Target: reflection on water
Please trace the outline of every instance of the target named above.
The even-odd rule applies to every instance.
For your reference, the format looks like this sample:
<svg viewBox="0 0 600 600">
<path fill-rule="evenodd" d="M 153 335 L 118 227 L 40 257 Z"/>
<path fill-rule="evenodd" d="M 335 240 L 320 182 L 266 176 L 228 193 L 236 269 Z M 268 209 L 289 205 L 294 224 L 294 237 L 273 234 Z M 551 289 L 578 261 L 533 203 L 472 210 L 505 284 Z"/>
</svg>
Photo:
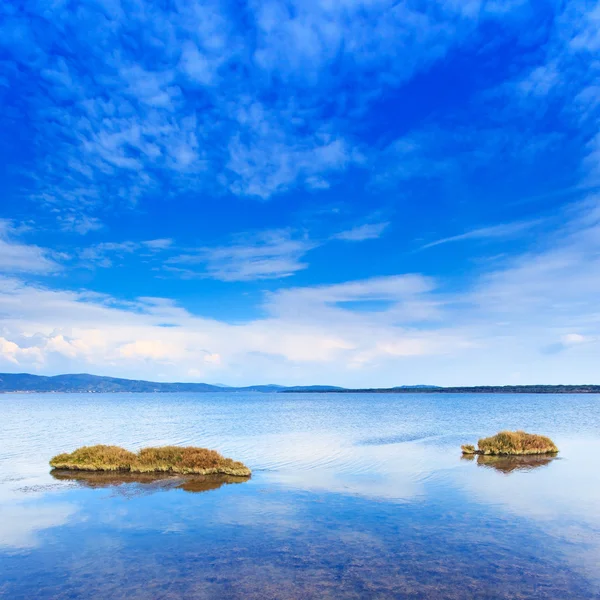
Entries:
<svg viewBox="0 0 600 600">
<path fill-rule="evenodd" d="M 430 437 L 435 437 L 434 434 L 420 432 L 416 434 L 408 433 L 397 435 L 370 438 L 366 439 L 362 439 L 357 442 L 357 446 L 377 446 L 391 444 L 396 444 L 406 442 L 414 442 L 421 441 Z"/>
<path fill-rule="evenodd" d="M 31 503 L 10 504 L 2 506 L 0 525 L 0 551 L 18 551 L 37 547 L 40 543 L 39 532 L 69 524 L 75 517 L 77 513 L 76 505 L 66 502 L 43 504 L 35 502 Z"/>
<path fill-rule="evenodd" d="M 240 394 L 4 395 L 0 398 L 0 422 L 3 428 L 0 454 L 0 596 L 11 599 L 140 600 L 160 599 L 299 598 L 516 598 L 579 599 L 600 597 L 600 485 L 595 457 L 600 450 L 600 398 L 591 396 L 484 396 Z M 241 485 L 233 478 L 49 471 L 47 459 L 59 452 L 94 443 L 112 443 L 130 448 L 171 443 L 212 447 L 249 465 L 255 474 Z M 461 461 L 460 444 L 501 430 L 519 428 L 540 432 L 554 438 L 562 449 L 559 457 L 483 457 Z"/>
<path fill-rule="evenodd" d="M 528 471 L 549 465 L 553 461 L 558 459 L 555 455 L 535 455 L 513 456 L 475 455 L 462 455 L 461 460 L 469 462 L 475 462 L 478 466 L 492 469 L 507 474 L 517 471 Z"/>
<path fill-rule="evenodd" d="M 59 481 L 75 482 L 89 488 L 111 488 L 129 495 L 132 489 L 142 493 L 178 489 L 194 493 L 216 490 L 225 485 L 242 483 L 248 481 L 249 477 L 237 477 L 225 475 L 174 475 L 166 473 L 135 473 L 114 471 L 108 472 L 53 469 L 50 476 Z"/>
</svg>

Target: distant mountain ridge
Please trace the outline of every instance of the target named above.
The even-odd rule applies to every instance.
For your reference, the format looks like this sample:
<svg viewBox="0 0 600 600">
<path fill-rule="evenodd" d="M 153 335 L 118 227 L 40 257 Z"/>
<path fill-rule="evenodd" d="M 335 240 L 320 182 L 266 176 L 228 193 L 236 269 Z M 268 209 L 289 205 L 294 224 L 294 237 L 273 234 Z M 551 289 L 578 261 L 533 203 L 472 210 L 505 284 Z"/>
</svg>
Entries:
<svg viewBox="0 0 600 600">
<path fill-rule="evenodd" d="M 187 383 L 177 382 L 173 383 L 145 381 L 86 374 L 68 374 L 52 376 L 43 376 L 24 373 L 19 374 L 5 373 L 0 373 L 0 392 L 35 392 L 94 393 L 143 392 L 147 393 L 156 392 L 214 392 L 249 391 L 262 392 L 295 391 L 331 391 L 343 389 L 332 386 L 297 386 L 289 387 L 272 384 L 237 387 L 199 383 Z"/>
<path fill-rule="evenodd" d="M 192 392 L 196 393 L 211 392 L 241 392 L 288 393 L 298 392 L 307 393 L 418 393 L 422 394 L 441 393 L 486 393 L 490 394 L 507 393 L 593 393 L 600 394 L 600 385 L 532 385 L 443 387 L 423 385 L 401 386 L 390 388 L 373 388 L 351 389 L 327 385 L 285 386 L 271 384 L 236 387 L 203 383 L 163 382 L 156 382 L 82 374 L 68 374 L 52 376 L 43 376 L 24 373 L 18 374 L 0 373 L 0 393 L 16 392 L 25 393 L 35 392 L 90 393 L 113 393 L 122 392 L 147 393 Z"/>
</svg>

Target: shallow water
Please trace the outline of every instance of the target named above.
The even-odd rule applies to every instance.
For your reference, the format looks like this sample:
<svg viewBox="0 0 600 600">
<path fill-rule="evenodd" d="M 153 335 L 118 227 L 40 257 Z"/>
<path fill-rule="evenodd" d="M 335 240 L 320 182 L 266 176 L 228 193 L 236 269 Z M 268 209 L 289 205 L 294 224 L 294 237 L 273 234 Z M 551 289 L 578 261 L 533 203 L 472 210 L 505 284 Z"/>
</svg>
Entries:
<svg viewBox="0 0 600 600">
<path fill-rule="evenodd" d="M 600 445 L 600 397 L 580 395 L 431 395 L 267 394 L 0 394 L 0 598 L 48 599 L 361 598 L 600 598 L 600 478 L 597 461 Z M 167 478 L 155 480 L 50 475 L 47 460 L 56 453 L 95 443 L 114 443 L 133 449 L 148 445 L 181 444 L 208 446 L 244 462 L 254 470 L 249 482 Z M 462 460 L 459 446 L 503 429 L 521 428 L 551 436 L 562 451 L 555 460 Z"/>
</svg>

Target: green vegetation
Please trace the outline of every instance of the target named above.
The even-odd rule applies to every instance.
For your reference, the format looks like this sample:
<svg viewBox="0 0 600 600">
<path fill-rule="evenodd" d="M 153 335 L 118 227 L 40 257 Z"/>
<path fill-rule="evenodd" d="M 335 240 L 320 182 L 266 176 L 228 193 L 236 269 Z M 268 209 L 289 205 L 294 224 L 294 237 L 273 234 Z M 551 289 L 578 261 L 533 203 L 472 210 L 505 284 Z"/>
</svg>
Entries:
<svg viewBox="0 0 600 600">
<path fill-rule="evenodd" d="M 471 454 L 490 455 L 526 455 L 555 454 L 559 451 L 554 443 L 548 437 L 519 431 L 514 432 L 508 431 L 503 431 L 493 436 L 479 440 L 477 449 L 472 445 L 465 445 L 461 446 L 463 454 L 467 455 Z"/>
<path fill-rule="evenodd" d="M 241 463 L 225 457 L 215 451 L 202 448 L 169 446 L 143 449 L 136 454 L 117 446 L 98 445 L 82 447 L 70 453 L 59 454 L 51 459 L 50 464 L 54 469 L 60 469 L 90 471 L 115 471 L 137 473 L 158 473 L 199 474 L 203 475 L 216 474 L 244 477 L 248 477 L 251 473 L 250 469 Z"/>
</svg>

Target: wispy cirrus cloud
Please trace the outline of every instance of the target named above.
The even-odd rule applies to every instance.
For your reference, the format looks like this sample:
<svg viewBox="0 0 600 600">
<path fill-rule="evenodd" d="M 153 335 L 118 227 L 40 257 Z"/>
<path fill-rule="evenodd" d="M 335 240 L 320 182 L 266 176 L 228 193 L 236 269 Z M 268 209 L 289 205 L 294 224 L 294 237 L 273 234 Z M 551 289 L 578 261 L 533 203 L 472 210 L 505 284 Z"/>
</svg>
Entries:
<svg viewBox="0 0 600 600">
<path fill-rule="evenodd" d="M 389 222 L 381 222 L 379 223 L 366 223 L 338 233 L 333 235 L 331 239 L 336 239 L 346 241 L 362 241 L 379 238 L 389 225 Z"/>
<path fill-rule="evenodd" d="M 536 27 L 528 33 L 534 52 L 523 51 L 520 55 L 521 65 L 489 85 L 475 88 L 464 103 L 452 107 L 451 118 L 440 118 L 443 111 L 394 139 L 387 139 L 377 152 L 369 152 L 371 183 L 374 189 L 404 187 L 419 182 L 443 182 L 454 192 L 464 184 L 472 190 L 473 182 L 497 179 L 501 170 L 517 172 L 524 168 L 543 171 L 542 164 L 549 170 L 558 156 L 563 160 L 557 171 L 567 163 L 572 179 L 563 186 L 567 187 L 583 182 L 587 185 L 597 185 L 600 180 L 600 106 L 597 82 L 600 76 L 597 35 L 598 13 L 596 3 L 576 2 L 548 5 L 548 21 L 536 20 Z M 482 54 L 495 51 L 493 42 Z M 492 12 L 492 3 L 486 3 L 486 10 Z"/>
<path fill-rule="evenodd" d="M 265 230 L 257 233 L 238 236 L 228 245 L 203 248 L 171 257 L 165 263 L 167 268 L 184 277 L 206 277 L 226 281 L 247 281 L 285 278 L 309 266 L 302 260 L 306 253 L 318 245 L 304 236 L 296 236 L 289 230 Z"/>
<path fill-rule="evenodd" d="M 474 229 L 461 234 L 439 239 L 421 246 L 419 250 L 423 250 L 445 244 L 471 240 L 481 240 L 508 239 L 522 234 L 528 232 L 534 228 L 539 226 L 545 222 L 542 218 L 531 220 L 521 221 L 496 225 Z"/>
<path fill-rule="evenodd" d="M 356 242 L 379 238 L 389 223 L 385 222 L 362 225 L 324 238 L 314 238 L 305 231 L 297 231 L 291 228 L 267 230 L 236 235 L 226 244 L 187 250 L 183 252 L 176 253 L 164 261 L 164 268 L 185 278 L 209 278 L 225 281 L 249 281 L 286 278 L 309 267 L 306 256 L 311 250 L 325 245 L 333 240 Z"/>
<path fill-rule="evenodd" d="M 242 19 L 237 8 L 226 1 L 146 3 L 143 9 L 128 0 L 101 4 L 86 0 L 74 12 L 56 8 L 50 19 L 39 3 L 0 6 L 0 45 L 6 58 L 0 67 L 0 94 L 5 107 L 1 120 L 5 132 L 18 131 L 21 139 L 30 140 L 27 164 L 19 167 L 28 181 L 26 195 L 57 212 L 64 228 L 83 234 L 100 226 L 99 215 L 112 207 L 132 206 L 152 193 L 173 197 L 180 191 L 224 190 L 230 193 L 267 198 L 297 186 L 310 190 L 324 190 L 343 172 L 354 165 L 367 164 L 364 145 L 349 125 L 352 116 L 360 115 L 383 90 L 398 85 L 442 57 L 472 33 L 480 21 L 498 18 L 498 13 L 477 1 L 463 3 L 441 0 L 422 7 L 385 0 L 366 3 L 272 2 L 249 3 Z M 506 6 L 507 10 L 520 10 L 518 1 Z M 24 91 L 17 96 L 9 93 L 10 88 Z"/>
<path fill-rule="evenodd" d="M 432 125 L 417 129 L 392 141 L 377 152 L 372 153 L 370 166 L 371 172 L 371 186 L 375 189 L 387 189 L 420 181 L 433 181 L 449 183 L 454 188 L 460 187 L 460 181 L 472 181 L 482 170 L 493 171 L 501 160 L 509 164 L 532 165 L 543 156 L 556 150 L 565 134 L 558 131 L 538 130 L 531 124 L 517 122 L 518 118 L 508 119 L 506 123 L 488 122 L 483 117 L 476 127 L 469 124 L 451 127 Z"/>
<path fill-rule="evenodd" d="M 58 220 L 61 229 L 66 232 L 73 232 L 82 235 L 84 235 L 90 232 L 100 230 L 104 227 L 103 223 L 98 218 L 89 216 L 78 211 L 77 212 L 69 211 L 67 213 L 60 216 Z"/>
<path fill-rule="evenodd" d="M 578 306 L 576 311 L 565 310 L 562 316 L 572 319 L 571 323 L 589 322 L 593 327 L 598 322 L 593 297 L 600 289 L 599 280 L 596 274 L 600 272 L 600 197 L 596 194 L 565 208 L 561 216 L 564 221 L 561 227 L 540 238 L 537 248 L 527 253 L 507 258 L 505 266 L 483 275 L 477 290 L 477 302 L 482 302 L 500 313 L 507 311 L 514 313 L 532 311 L 531 318 L 543 322 L 552 323 L 553 311 L 561 312 L 561 307 Z"/>
<path fill-rule="evenodd" d="M 127 258 L 141 258 L 151 262 L 154 272 L 167 273 L 184 279 L 207 278 L 233 282 L 286 278 L 309 267 L 306 256 L 310 251 L 334 240 L 357 242 L 378 238 L 387 226 L 386 222 L 361 225 L 329 237 L 316 238 L 305 231 L 288 228 L 252 231 L 231 236 L 225 243 L 198 247 L 181 245 L 171 238 L 102 242 L 75 249 L 71 255 L 63 258 L 63 262 L 76 266 L 88 268 L 110 268 Z"/>
<path fill-rule="evenodd" d="M 575 146 L 576 157 L 580 162 L 580 177 L 587 183 L 598 183 L 600 179 L 598 155 L 598 140 L 600 136 L 600 104 L 597 91 L 600 68 L 598 26 L 598 8 L 596 3 L 572 2 L 562 5 L 557 11 L 547 36 L 536 55 L 536 59 L 529 69 L 501 85 L 497 93 L 507 111 L 517 104 L 523 120 L 529 122 L 532 127 L 545 123 L 551 113 L 555 128 L 560 128 L 577 137 L 580 143 Z"/>
<path fill-rule="evenodd" d="M 356 320 L 358 313 L 366 326 L 367 321 L 373 325 L 394 322 L 398 325 L 430 320 L 435 321 L 439 314 L 436 302 L 430 295 L 436 288 L 435 279 L 418 274 L 405 274 L 392 276 L 378 277 L 335 284 L 283 289 L 267 295 L 266 304 L 271 314 L 305 323 L 332 323 L 336 322 L 350 324 Z M 374 303 L 384 303 L 384 310 L 372 310 Z"/>
<path fill-rule="evenodd" d="M 0 219 L 0 273 L 16 273 L 49 274 L 60 270 L 61 266 L 54 258 L 55 252 L 35 245 L 23 243 L 18 240 L 19 230 L 8 220 Z"/>
<path fill-rule="evenodd" d="M 85 247 L 79 250 L 78 255 L 78 259 L 84 266 L 93 267 L 103 267 L 107 268 L 113 266 L 115 259 L 119 259 L 135 253 L 141 253 L 142 255 L 151 256 L 170 249 L 173 244 L 173 240 L 166 238 L 159 238 L 159 239 L 139 241 L 105 242 Z"/>
</svg>

